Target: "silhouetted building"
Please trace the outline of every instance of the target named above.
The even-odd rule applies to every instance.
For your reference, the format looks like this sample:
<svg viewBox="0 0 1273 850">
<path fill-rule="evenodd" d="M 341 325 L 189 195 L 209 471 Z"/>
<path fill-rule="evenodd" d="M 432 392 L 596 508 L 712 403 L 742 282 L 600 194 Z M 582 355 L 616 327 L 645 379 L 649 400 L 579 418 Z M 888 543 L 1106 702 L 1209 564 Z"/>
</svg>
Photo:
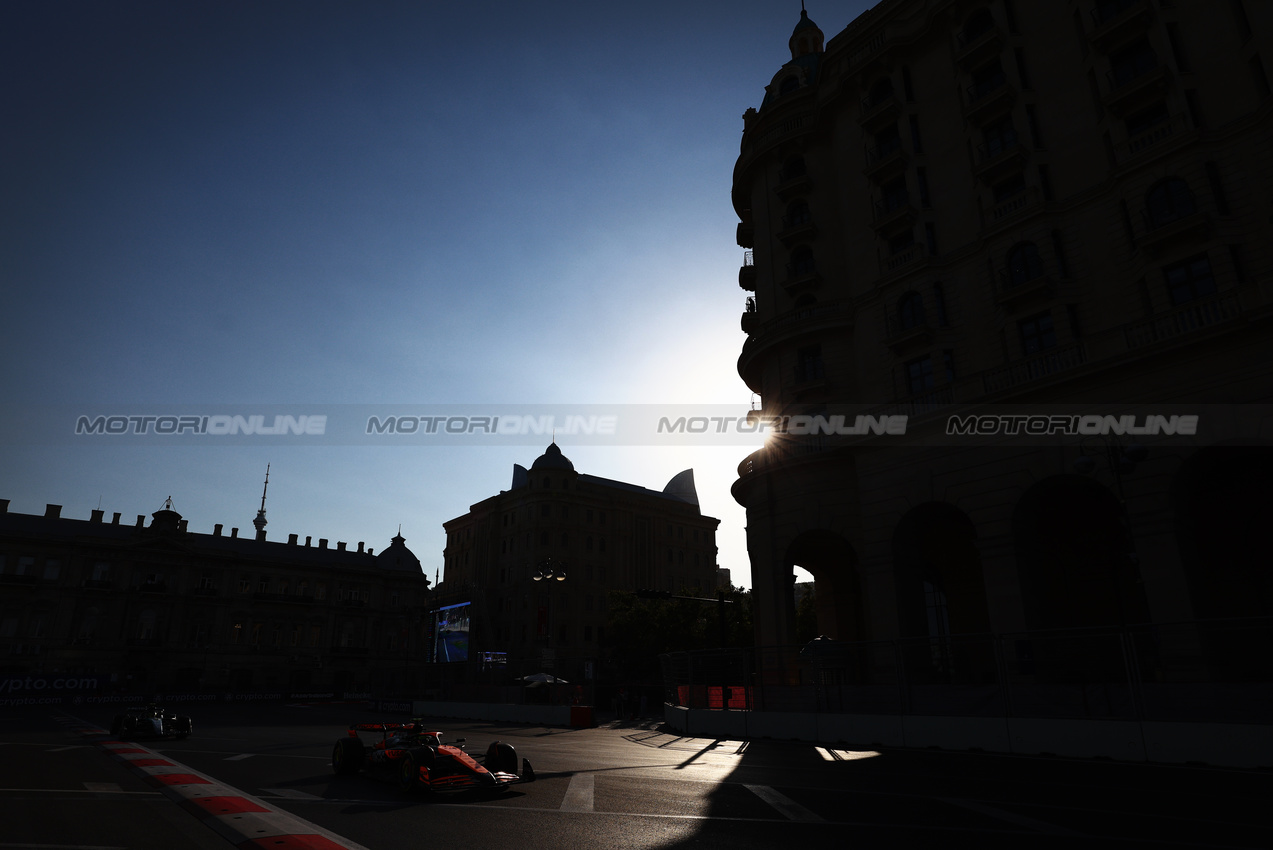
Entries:
<svg viewBox="0 0 1273 850">
<path fill-rule="evenodd" d="M 118 512 L 109 523 L 97 509 L 89 520 L 62 518 L 60 506 L 50 504 L 43 516 L 9 513 L 7 500 L 0 500 L 0 676 L 36 674 L 48 680 L 98 677 L 104 689 L 129 693 L 318 691 L 406 693 L 423 649 L 429 582 L 400 534 L 378 555 L 358 542 L 356 551 L 292 534 L 287 542 L 266 542 L 261 521 L 256 539 L 242 538 L 217 524 L 212 534 L 193 533 L 168 500 L 147 525 L 139 514 L 134 525 L 121 524 Z"/>
<path fill-rule="evenodd" d="M 1273 61 L 1273 3 L 1193 3 L 1162 0 L 884 0 L 828 42 L 804 12 L 790 39 L 791 59 L 772 78 L 759 109 L 748 109 L 731 191 L 745 260 L 738 279 L 748 293 L 738 371 L 768 415 L 907 415 L 907 439 L 780 435 L 744 461 L 731 492 L 747 513 L 758 644 L 779 645 L 794 640 L 793 564 L 815 575 L 819 632 L 841 640 L 924 638 L 1273 615 L 1262 520 L 1273 514 L 1273 459 L 1267 446 L 1218 444 L 1211 429 L 1182 445 L 1143 454 L 1128 436 L 959 444 L 939 438 L 951 412 L 1034 411 L 1042 404 L 1088 405 L 1092 414 L 1116 414 L 1118 405 L 1153 403 L 1176 415 L 1215 402 L 1238 424 L 1241 406 L 1273 401 L 1271 311 L 1273 304 L 1273 102 L 1267 65 Z M 1211 639 L 1183 632 L 1155 642 L 1151 675 L 1190 677 L 1219 656 Z M 949 673 L 951 650 L 934 645 L 925 663 Z M 1265 426 L 1247 421 L 1227 431 L 1254 437 Z M 985 656 L 972 678 L 993 677 L 994 658 Z"/>
<path fill-rule="evenodd" d="M 437 590 L 440 602 L 472 602 L 472 652 L 504 652 L 510 664 L 526 659 L 550 665 L 555 658 L 596 658 L 605 636 L 608 593 L 616 591 L 693 589 L 704 595 L 715 590 L 717 579 L 715 532 L 720 520 L 701 514 L 691 469 L 677 474 L 661 492 L 610 479 L 579 473 L 554 442 L 528 469 L 515 464 L 510 489 L 471 506 L 469 512 L 443 524 L 447 534 L 444 577 Z"/>
</svg>

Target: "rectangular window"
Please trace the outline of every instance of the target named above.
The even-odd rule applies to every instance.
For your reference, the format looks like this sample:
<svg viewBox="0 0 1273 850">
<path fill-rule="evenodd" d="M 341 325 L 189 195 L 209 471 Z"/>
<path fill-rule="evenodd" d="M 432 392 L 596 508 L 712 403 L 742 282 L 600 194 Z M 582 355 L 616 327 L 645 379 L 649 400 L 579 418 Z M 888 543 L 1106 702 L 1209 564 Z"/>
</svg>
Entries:
<svg viewBox="0 0 1273 850">
<path fill-rule="evenodd" d="M 922 167 L 917 167 L 916 173 L 920 202 L 921 206 L 926 209 L 931 207 L 928 183 L 926 173 L 926 169 Z"/>
<path fill-rule="evenodd" d="M 953 383 L 956 377 L 955 372 L 953 349 L 944 349 L 942 353 L 943 368 L 944 370 L 946 383 Z"/>
<path fill-rule="evenodd" d="M 1076 339 L 1080 338 L 1081 334 L 1081 328 L 1077 304 L 1067 304 L 1067 316 L 1069 321 L 1072 336 Z"/>
<path fill-rule="evenodd" d="M 937 248 L 935 232 L 935 224 L 932 222 L 926 222 L 925 225 L 926 246 L 930 255 L 936 256 L 937 252 Z"/>
<path fill-rule="evenodd" d="M 1173 22 L 1167 22 L 1166 29 L 1170 48 L 1178 71 L 1187 73 L 1192 71 L 1188 57 L 1183 48 L 1178 25 Z"/>
<path fill-rule="evenodd" d="M 1252 34 L 1252 29 L 1244 5 L 1243 0 L 1230 0 L 1234 19 L 1240 36 L 1243 42 L 1250 38 Z"/>
<path fill-rule="evenodd" d="M 1198 99 L 1197 91 L 1193 89 L 1186 89 L 1184 92 L 1187 109 L 1191 125 L 1195 128 L 1201 128 L 1205 126 L 1205 122 Z"/>
<path fill-rule="evenodd" d="M 914 153 L 923 153 L 923 148 L 920 134 L 918 118 L 915 114 L 909 117 L 909 123 L 912 140 L 912 148 Z"/>
<path fill-rule="evenodd" d="M 994 186 L 993 191 L 994 202 L 998 204 L 1025 191 L 1025 186 L 1024 175 L 1019 173 Z"/>
<path fill-rule="evenodd" d="M 931 356 L 913 360 L 905 363 L 907 387 L 908 394 L 912 395 L 923 392 L 933 387 L 933 364 Z"/>
<path fill-rule="evenodd" d="M 1129 209 L 1125 200 L 1120 200 L 1120 210 L 1126 237 L 1131 249 L 1135 251 L 1136 245 L 1136 238 Z"/>
<path fill-rule="evenodd" d="M 1046 312 L 1019 322 L 1019 327 L 1024 355 L 1029 356 L 1056 347 L 1057 342 L 1050 312 Z"/>
<path fill-rule="evenodd" d="M 1018 48 L 1014 52 L 1014 56 L 1021 85 L 1022 90 L 1030 90 L 1031 88 L 1029 77 L 1022 50 Z"/>
<path fill-rule="evenodd" d="M 1209 258 L 1205 253 L 1193 258 L 1165 267 L 1163 271 L 1170 298 L 1173 305 L 1181 305 L 1216 293 L 1216 287 Z"/>
<path fill-rule="evenodd" d="M 1156 68 L 1159 64 L 1158 59 L 1147 39 L 1142 39 L 1137 43 L 1114 54 L 1110 58 L 1111 70 L 1110 74 L 1111 88 L 1118 89 Z"/>
<path fill-rule="evenodd" d="M 1082 57 L 1086 57 L 1089 51 L 1089 45 L 1081 15 L 1076 10 L 1073 17 L 1074 26 L 1080 43 Z"/>
<path fill-rule="evenodd" d="M 1016 34 L 1018 31 L 1012 1 L 1013 0 L 1004 0 L 1004 13 L 1009 33 Z"/>
<path fill-rule="evenodd" d="M 821 350 L 819 346 L 811 346 L 797 350 L 797 383 L 803 383 L 817 381 L 825 377 Z"/>
<path fill-rule="evenodd" d="M 1031 143 L 1033 148 L 1040 149 L 1045 147 L 1038 126 L 1035 109 L 1033 104 L 1028 104 L 1024 107 L 1027 120 L 1027 125 L 1031 138 Z"/>
<path fill-rule="evenodd" d="M 1205 167 L 1210 187 L 1217 210 L 1220 215 L 1225 216 L 1230 214 L 1229 206 L 1217 163 L 1213 161 L 1206 161 Z"/>
<path fill-rule="evenodd" d="M 1069 278 L 1069 272 L 1066 254 L 1064 248 L 1063 237 L 1060 230 L 1053 230 L 1051 234 L 1053 247 L 1059 272 L 1062 278 Z"/>
<path fill-rule="evenodd" d="M 1230 244 L 1228 247 L 1236 281 L 1241 284 L 1246 282 L 1246 277 L 1244 259 L 1242 247 L 1240 244 Z"/>
<path fill-rule="evenodd" d="M 1254 84 L 1261 100 L 1269 99 L 1270 95 L 1270 83 L 1264 65 L 1260 56 L 1256 55 L 1251 59 L 1249 63 Z"/>
<path fill-rule="evenodd" d="M 907 102 L 914 102 L 915 98 L 913 89 L 911 73 L 908 66 L 902 66 L 902 78 L 905 97 Z"/>
<path fill-rule="evenodd" d="M 1088 82 L 1095 112 L 1095 117 L 1098 122 L 1103 118 L 1104 112 L 1104 107 L 1094 70 L 1089 69 L 1088 74 Z"/>
<path fill-rule="evenodd" d="M 937 321 L 938 325 L 943 327 L 948 325 L 948 321 L 947 310 L 944 295 L 944 288 L 942 282 L 935 282 L 933 285 L 933 294 Z"/>
<path fill-rule="evenodd" d="M 1051 201 L 1054 199 L 1049 170 L 1048 166 L 1044 164 L 1037 165 L 1039 180 L 1043 195 L 1045 201 Z"/>
</svg>

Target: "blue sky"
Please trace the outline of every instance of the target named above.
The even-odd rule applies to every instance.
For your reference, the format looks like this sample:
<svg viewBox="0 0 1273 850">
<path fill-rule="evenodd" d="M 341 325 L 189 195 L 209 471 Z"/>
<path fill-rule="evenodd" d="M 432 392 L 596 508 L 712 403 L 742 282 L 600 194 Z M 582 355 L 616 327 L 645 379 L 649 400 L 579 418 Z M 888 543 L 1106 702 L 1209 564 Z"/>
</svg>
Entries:
<svg viewBox="0 0 1273 850">
<path fill-rule="evenodd" d="M 0 384 L 5 418 L 48 405 L 125 410 L 130 405 L 512 404 L 750 404 L 750 394 L 735 372 L 743 301 L 729 187 L 746 107 L 759 106 L 764 86 L 789 55 L 786 40 L 799 17 L 799 2 L 443 3 L 61 3 L 42 0 L 0 8 L 3 122 L 0 131 Z M 39 513 L 49 501 L 78 519 L 97 506 L 131 519 L 157 510 L 169 495 L 195 532 L 223 523 L 249 534 L 267 461 L 272 465 L 268 513 L 271 540 L 294 533 L 383 547 L 399 528 L 431 574 L 441 563 L 442 523 L 509 485 L 513 463 L 530 464 L 544 446 L 106 446 L 0 445 L 0 493 L 16 512 Z M 683 468 L 694 467 L 703 511 L 721 519 L 719 563 L 749 586 L 743 511 L 728 494 L 745 447 L 574 446 L 558 441 L 579 471 L 660 489 Z M 868 5 L 842 2 L 809 9 L 829 39 Z"/>
</svg>

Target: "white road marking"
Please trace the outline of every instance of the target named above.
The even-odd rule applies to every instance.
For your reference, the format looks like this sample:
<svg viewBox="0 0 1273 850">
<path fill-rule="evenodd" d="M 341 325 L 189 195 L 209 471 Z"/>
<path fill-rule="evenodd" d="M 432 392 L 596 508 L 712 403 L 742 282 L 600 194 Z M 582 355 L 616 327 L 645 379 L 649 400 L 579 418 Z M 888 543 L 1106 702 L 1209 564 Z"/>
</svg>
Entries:
<svg viewBox="0 0 1273 850">
<path fill-rule="evenodd" d="M 758 785 L 745 784 L 744 786 L 790 820 L 810 823 L 825 822 L 823 818 L 770 787 Z"/>
<path fill-rule="evenodd" d="M 118 793 L 122 790 L 118 784 L 109 782 L 84 782 L 83 784 L 86 790 L 93 792 Z"/>
<path fill-rule="evenodd" d="M 944 802 L 963 807 L 999 820 L 1039 832 L 1061 835 L 1080 837 L 1085 837 L 1083 833 L 1078 832 L 1064 828 L 1055 824 L 1006 811 L 975 801 L 950 798 L 937 798 Z"/>
<path fill-rule="evenodd" d="M 83 745 L 71 745 L 57 748 L 50 749 L 45 751 L 51 753 L 68 751 L 69 750 L 79 749 L 83 747 Z"/>
<path fill-rule="evenodd" d="M 876 757 L 881 753 L 874 751 L 853 751 L 829 748 L 815 747 L 815 751 L 826 761 L 840 761 L 855 760 Z"/>
<path fill-rule="evenodd" d="M 589 773 L 577 773 L 572 776 L 560 809 L 561 811 L 580 812 L 594 812 L 595 776 Z"/>
<path fill-rule="evenodd" d="M 262 794 L 275 796 L 297 800 L 320 800 L 325 798 L 313 794 L 296 789 L 284 788 L 270 788 L 266 789 L 262 789 Z"/>
<path fill-rule="evenodd" d="M 256 754 L 250 753 L 240 754 L 229 757 L 223 760 L 230 761 L 234 761 L 243 760 L 251 757 Z"/>
</svg>

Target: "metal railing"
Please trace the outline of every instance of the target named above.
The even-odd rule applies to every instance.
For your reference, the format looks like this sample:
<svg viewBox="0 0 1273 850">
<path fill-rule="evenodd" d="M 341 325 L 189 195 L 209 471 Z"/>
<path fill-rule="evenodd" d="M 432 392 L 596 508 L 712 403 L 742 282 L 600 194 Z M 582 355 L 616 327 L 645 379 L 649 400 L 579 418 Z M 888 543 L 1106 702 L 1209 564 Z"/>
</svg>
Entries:
<svg viewBox="0 0 1273 850">
<path fill-rule="evenodd" d="M 683 652 L 661 655 L 666 703 L 696 709 L 806 712 L 810 713 L 1112 719 L 1273 724 L 1273 617 L 1235 620 L 1208 620 L 1108 628 L 910 638 L 856 642 L 815 641 L 807 645 Z"/>
</svg>

